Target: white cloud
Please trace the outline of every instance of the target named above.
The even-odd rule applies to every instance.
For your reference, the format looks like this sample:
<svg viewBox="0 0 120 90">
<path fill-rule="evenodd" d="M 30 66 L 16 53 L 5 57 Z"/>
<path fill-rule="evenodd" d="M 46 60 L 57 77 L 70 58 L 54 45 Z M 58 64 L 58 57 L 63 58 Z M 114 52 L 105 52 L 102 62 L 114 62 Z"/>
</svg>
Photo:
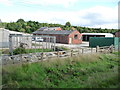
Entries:
<svg viewBox="0 0 120 90">
<path fill-rule="evenodd" d="M 89 23 L 86 23 L 86 25 L 91 26 L 95 27 L 93 26 L 98 26 L 104 28 L 105 25 L 107 29 L 108 28 L 112 28 L 111 27 L 115 28 L 115 26 L 118 21 L 118 7 L 117 6 L 113 8 L 101 6 L 97 6 L 95 7 L 81 11 L 80 13 L 83 13 L 82 17 L 81 15 L 82 19 L 89 21 Z"/>
<path fill-rule="evenodd" d="M 0 4 L 3 4 L 8 6 L 12 5 L 12 2 L 9 0 L 0 0 Z"/>
<path fill-rule="evenodd" d="M 17 13 L 13 12 L 9 13 L 9 17 L 7 14 L 2 16 L 2 21 L 15 21 L 20 18 L 22 18 L 26 20 L 33 20 L 41 22 L 54 23 L 65 24 L 65 22 L 70 21 L 72 25 L 76 25 L 83 26 L 99 28 L 101 27 L 102 28 L 118 28 L 117 21 L 118 23 L 118 10 L 117 6 L 113 8 L 109 7 L 100 6 L 96 6 L 88 9 L 86 9 L 79 11 L 66 11 L 68 12 L 62 11 L 64 12 L 60 11 L 54 11 L 56 12 L 47 11 L 43 11 L 33 12 L 35 11 L 29 12 L 23 12 Z"/>
<path fill-rule="evenodd" d="M 23 0 L 19 2 L 30 4 L 35 4 L 44 6 L 55 5 L 61 5 L 65 7 L 68 7 L 75 4 L 78 0 Z"/>
<path fill-rule="evenodd" d="M 79 0 L 82 2 L 119 2 L 119 0 Z"/>
</svg>

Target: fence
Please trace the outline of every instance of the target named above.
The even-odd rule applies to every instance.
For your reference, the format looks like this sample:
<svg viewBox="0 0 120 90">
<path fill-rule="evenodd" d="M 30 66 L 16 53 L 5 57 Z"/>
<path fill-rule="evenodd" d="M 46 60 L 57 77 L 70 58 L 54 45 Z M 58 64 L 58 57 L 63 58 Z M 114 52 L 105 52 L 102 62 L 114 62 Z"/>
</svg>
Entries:
<svg viewBox="0 0 120 90">
<path fill-rule="evenodd" d="M 49 52 L 43 52 L 35 53 L 21 54 L 9 56 L 3 56 L 2 59 L 2 64 L 5 65 L 10 64 L 25 63 L 37 62 L 45 60 L 49 60 L 51 58 L 63 58 L 61 57 L 65 58 L 68 57 L 77 56 L 81 54 L 85 54 L 89 53 L 87 54 L 94 53 L 111 53 L 115 50 L 113 45 L 109 46 L 101 47 L 97 46 L 96 48 L 83 48 L 75 49 L 64 51 Z"/>
<path fill-rule="evenodd" d="M 16 34 L 18 35 L 10 34 L 9 37 L 9 51 L 12 56 L 13 54 L 13 50 L 17 49 L 18 48 L 22 48 L 27 49 L 27 50 L 29 54 L 31 49 L 33 52 L 33 49 L 36 54 L 37 50 L 38 49 L 42 49 L 42 53 L 44 50 L 45 49 L 51 49 L 55 50 L 56 37 L 52 36 L 43 36 L 37 35 L 39 36 L 35 35 L 37 36 L 27 35 L 20 35 Z"/>
<path fill-rule="evenodd" d="M 115 48 L 112 44 L 111 46 L 107 46 L 101 47 L 97 46 L 96 48 L 80 48 L 72 49 L 66 52 L 67 53 L 69 53 L 69 56 L 79 55 L 80 54 L 93 53 L 111 53 L 115 51 Z M 62 52 L 58 52 L 59 54 L 57 55 L 60 55 L 60 57 Z M 63 53 L 65 53 L 64 51 Z"/>
</svg>

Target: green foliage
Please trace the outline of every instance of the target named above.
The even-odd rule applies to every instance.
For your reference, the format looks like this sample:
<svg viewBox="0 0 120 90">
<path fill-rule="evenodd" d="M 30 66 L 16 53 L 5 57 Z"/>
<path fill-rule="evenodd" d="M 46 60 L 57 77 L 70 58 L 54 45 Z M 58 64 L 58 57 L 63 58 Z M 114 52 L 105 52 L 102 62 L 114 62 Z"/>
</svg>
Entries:
<svg viewBox="0 0 120 90">
<path fill-rule="evenodd" d="M 105 28 L 106 29 L 96 28 L 92 28 L 77 26 L 72 26 L 70 22 L 66 22 L 65 25 L 58 24 L 54 24 L 50 23 L 51 24 L 47 23 L 41 23 L 34 21 L 29 20 L 31 21 L 25 21 L 22 19 L 18 19 L 17 22 L 4 23 L 0 23 L 0 27 L 5 27 L 5 28 L 10 30 L 22 32 L 31 33 L 42 27 L 60 27 L 64 30 L 77 30 L 81 33 L 114 33 L 118 31 L 118 29 L 107 29 Z"/>
<path fill-rule="evenodd" d="M 26 22 L 22 19 L 18 19 L 17 22 L 18 23 L 24 23 Z"/>
<path fill-rule="evenodd" d="M 21 54 L 25 54 L 26 52 L 25 48 L 20 47 L 13 50 L 13 55 Z"/>
<path fill-rule="evenodd" d="M 118 81 L 118 63 L 115 62 L 119 60 L 118 59 L 114 59 L 115 55 L 110 54 L 106 55 L 100 55 L 92 54 L 90 55 L 83 55 L 75 57 L 68 58 L 62 59 L 56 59 L 42 62 L 38 63 L 26 64 L 13 65 L 5 66 L 3 68 L 3 89 L 4 87 L 9 88 L 13 87 L 20 88 L 117 88 L 120 84 Z M 112 64 L 112 68 L 111 66 Z"/>
<path fill-rule="evenodd" d="M 69 50 L 69 48 L 62 46 L 58 46 L 58 48 L 66 51 L 67 50 Z"/>
<path fill-rule="evenodd" d="M 65 26 L 71 27 L 69 26 L 71 26 L 70 22 L 66 22 Z"/>
</svg>

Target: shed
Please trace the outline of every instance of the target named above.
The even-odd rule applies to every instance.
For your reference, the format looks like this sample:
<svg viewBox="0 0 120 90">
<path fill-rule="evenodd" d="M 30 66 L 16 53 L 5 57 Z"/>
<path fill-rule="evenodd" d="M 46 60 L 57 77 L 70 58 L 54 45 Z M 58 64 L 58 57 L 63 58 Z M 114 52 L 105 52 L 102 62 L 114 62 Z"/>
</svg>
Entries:
<svg viewBox="0 0 120 90">
<path fill-rule="evenodd" d="M 109 46 L 114 45 L 117 50 L 119 45 L 119 40 L 120 38 L 116 37 L 90 37 L 89 42 L 89 47 L 93 47 L 100 46 L 100 47 L 105 46 Z"/>
<path fill-rule="evenodd" d="M 55 36 L 56 37 L 56 41 L 57 43 L 70 44 L 78 44 L 82 43 L 82 39 L 81 38 L 82 34 L 81 34 L 76 30 L 46 30 L 40 31 L 42 30 L 38 30 L 34 32 L 33 31 L 33 35 L 42 35 Z"/>
<path fill-rule="evenodd" d="M 113 34 L 109 33 L 82 33 L 82 34 L 83 41 L 89 41 L 89 38 L 92 37 L 113 37 Z"/>
<path fill-rule="evenodd" d="M 28 35 L 30 34 L 26 34 L 21 32 L 11 31 L 7 29 L 1 28 L 0 29 L 0 48 L 9 48 L 9 35 L 20 35 L 20 36 L 24 35 Z M 24 38 L 24 42 L 29 41 L 27 40 L 31 40 L 32 39 Z M 17 44 L 15 40 L 15 38 L 11 39 L 14 40 L 14 46 Z M 20 38 L 18 38 L 18 42 L 20 42 Z M 32 44 L 29 43 L 28 45 L 30 46 Z"/>
</svg>

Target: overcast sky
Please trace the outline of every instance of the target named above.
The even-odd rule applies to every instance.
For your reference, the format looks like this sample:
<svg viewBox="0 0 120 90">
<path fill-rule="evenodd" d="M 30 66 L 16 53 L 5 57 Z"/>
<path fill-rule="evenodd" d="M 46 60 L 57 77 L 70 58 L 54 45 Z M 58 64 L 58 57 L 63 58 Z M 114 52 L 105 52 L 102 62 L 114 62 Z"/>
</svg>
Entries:
<svg viewBox="0 0 120 90">
<path fill-rule="evenodd" d="M 52 23 L 65 24 L 68 20 L 73 25 L 89 27 L 98 28 L 115 28 L 113 29 L 118 28 L 118 4 L 119 0 L 0 0 L 0 18 L 2 21 L 3 22 L 11 22 L 16 21 L 20 18 L 24 19 L 26 21 L 30 20 L 34 21 L 38 21 L 42 23 Z"/>
</svg>

